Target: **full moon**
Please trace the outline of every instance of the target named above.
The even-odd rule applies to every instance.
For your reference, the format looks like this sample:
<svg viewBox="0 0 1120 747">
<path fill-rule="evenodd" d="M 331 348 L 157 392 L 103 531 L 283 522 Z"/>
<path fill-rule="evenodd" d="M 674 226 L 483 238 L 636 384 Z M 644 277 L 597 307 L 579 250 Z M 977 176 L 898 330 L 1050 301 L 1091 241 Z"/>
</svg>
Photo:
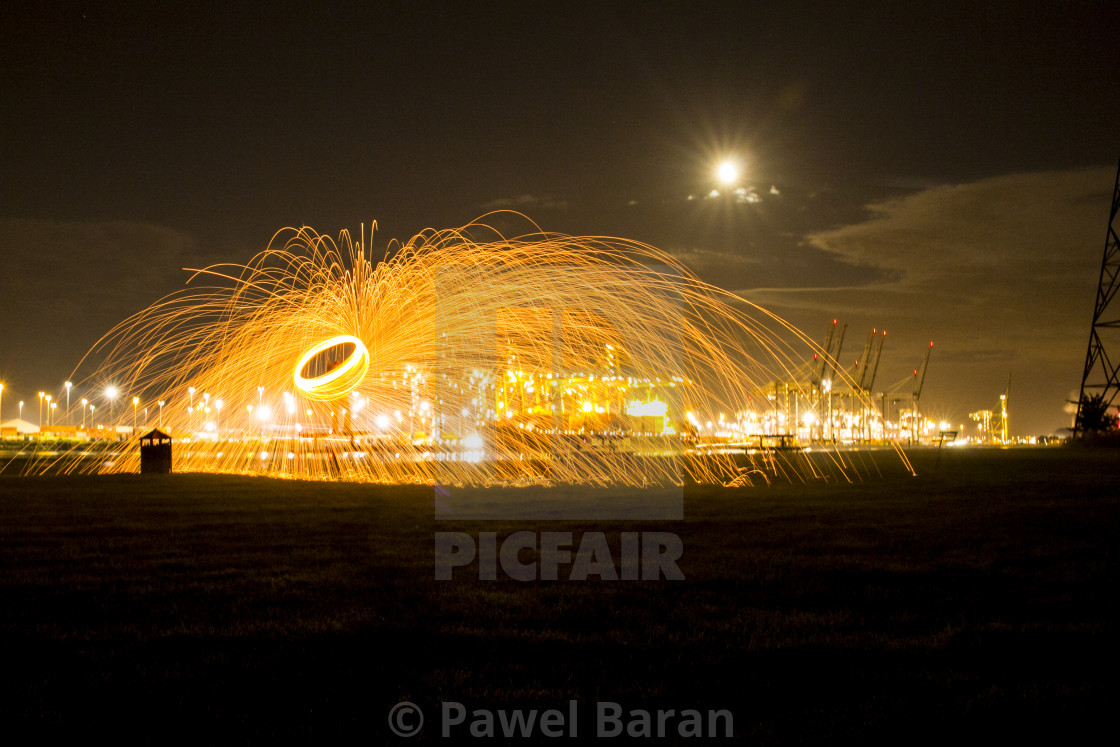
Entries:
<svg viewBox="0 0 1120 747">
<path fill-rule="evenodd" d="M 718 166 L 717 173 L 719 180 L 725 184 L 732 184 L 738 179 L 738 170 L 735 164 L 730 161 L 725 161 Z"/>
</svg>

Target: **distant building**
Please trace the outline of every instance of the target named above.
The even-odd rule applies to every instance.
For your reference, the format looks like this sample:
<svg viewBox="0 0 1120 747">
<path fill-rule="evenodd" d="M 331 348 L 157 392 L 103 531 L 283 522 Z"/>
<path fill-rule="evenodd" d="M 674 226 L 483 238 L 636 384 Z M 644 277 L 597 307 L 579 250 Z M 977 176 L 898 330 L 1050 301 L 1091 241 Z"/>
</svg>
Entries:
<svg viewBox="0 0 1120 747">
<path fill-rule="evenodd" d="M 0 423 L 0 438 L 15 438 L 27 435 L 37 434 L 41 430 L 38 426 L 21 419 L 11 419 Z"/>
</svg>

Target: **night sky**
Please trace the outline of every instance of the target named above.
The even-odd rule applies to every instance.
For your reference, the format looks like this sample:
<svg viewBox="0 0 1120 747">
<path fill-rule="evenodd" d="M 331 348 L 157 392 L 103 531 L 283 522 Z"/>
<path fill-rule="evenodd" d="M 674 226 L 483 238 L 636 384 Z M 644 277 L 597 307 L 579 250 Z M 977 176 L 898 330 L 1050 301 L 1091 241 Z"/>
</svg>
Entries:
<svg viewBox="0 0 1120 747">
<path fill-rule="evenodd" d="M 519 209 L 549 232 L 626 236 L 673 253 L 701 276 L 787 318 L 821 342 L 833 317 L 849 324 L 843 357 L 855 360 L 871 327 L 888 330 L 876 391 L 908 379 L 931 340 L 936 342 L 923 399 L 928 414 L 961 425 L 971 410 L 995 407 L 1011 373 L 1011 433 L 1030 436 L 1058 431 L 1073 421 L 1063 406 L 1079 386 L 1120 146 L 1120 4 L 1114 3 L 559 3 L 272 3 L 268 4 L 9 2 L 0 4 L 0 376 L 4 419 L 15 417 L 17 399 L 26 400 L 34 423 L 37 390 L 58 392 L 85 351 L 112 325 L 186 282 L 184 267 L 249 260 L 282 227 L 308 224 L 326 235 L 378 221 L 377 244 L 410 237 L 426 227 L 454 228 L 496 208 Z M 740 193 L 717 185 L 713 170 L 726 157 L 742 165 Z"/>
</svg>

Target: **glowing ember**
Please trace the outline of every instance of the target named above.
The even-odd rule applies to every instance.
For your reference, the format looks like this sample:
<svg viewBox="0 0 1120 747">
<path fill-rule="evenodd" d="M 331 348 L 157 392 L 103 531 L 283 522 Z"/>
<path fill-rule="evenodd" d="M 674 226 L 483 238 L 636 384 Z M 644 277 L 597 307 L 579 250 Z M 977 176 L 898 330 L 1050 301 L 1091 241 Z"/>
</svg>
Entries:
<svg viewBox="0 0 1120 747">
<path fill-rule="evenodd" d="M 212 287 L 189 287 L 122 322 L 86 356 L 87 384 L 112 381 L 126 395 L 163 403 L 162 422 L 175 438 L 174 470 L 247 473 L 315 479 L 448 484 L 681 484 L 685 479 L 740 484 L 748 474 L 765 473 L 767 479 L 853 479 L 853 461 L 747 448 L 750 439 L 802 420 L 790 410 L 821 396 L 807 380 L 813 353 L 824 353 L 790 324 L 748 302 L 702 282 L 664 252 L 634 241 L 532 233 L 513 239 L 477 222 L 460 229 L 423 232 L 402 245 L 392 241 L 382 261 L 370 261 L 362 236 L 356 243 L 344 231 L 336 242 L 308 228 L 286 229 L 245 266 L 215 266 L 195 273 L 213 280 Z M 139 450 L 129 443 L 111 461 L 84 458 L 91 446 L 51 461 L 39 458 L 32 469 L 138 471 Z M 831 380 L 851 382 L 843 368 L 828 371 Z M 210 398 L 226 402 L 226 409 L 211 413 Z"/>
</svg>

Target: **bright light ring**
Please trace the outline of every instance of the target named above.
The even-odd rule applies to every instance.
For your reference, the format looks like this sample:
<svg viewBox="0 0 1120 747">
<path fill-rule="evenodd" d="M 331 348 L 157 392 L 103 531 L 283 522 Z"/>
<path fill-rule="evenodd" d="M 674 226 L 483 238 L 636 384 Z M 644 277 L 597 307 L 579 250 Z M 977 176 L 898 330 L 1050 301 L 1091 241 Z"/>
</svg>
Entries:
<svg viewBox="0 0 1120 747">
<path fill-rule="evenodd" d="M 294 371 L 294 385 L 309 398 L 318 401 L 330 401 L 345 395 L 359 384 L 367 373 L 370 364 L 369 351 L 359 338 L 349 335 L 339 335 L 319 343 L 303 354 Z M 355 349 L 340 365 L 325 374 L 311 378 L 304 378 L 303 370 L 314 357 L 331 348 L 347 343 L 355 345 Z"/>
</svg>

